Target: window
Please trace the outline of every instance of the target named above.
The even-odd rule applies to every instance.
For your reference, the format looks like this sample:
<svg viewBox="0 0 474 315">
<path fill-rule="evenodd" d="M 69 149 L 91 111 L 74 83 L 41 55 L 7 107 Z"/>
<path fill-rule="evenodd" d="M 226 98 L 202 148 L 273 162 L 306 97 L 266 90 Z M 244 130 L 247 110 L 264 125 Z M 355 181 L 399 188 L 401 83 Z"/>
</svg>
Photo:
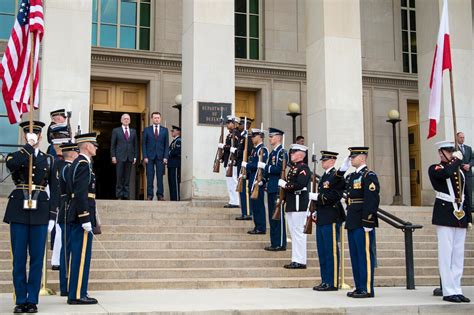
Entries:
<svg viewBox="0 0 474 315">
<path fill-rule="evenodd" d="M 0 40 L 8 40 L 11 34 L 17 12 L 18 0 L 0 0 Z"/>
<path fill-rule="evenodd" d="M 131 49 L 150 50 L 151 20 L 151 0 L 93 0 L 92 35 L 92 45 L 95 46 Z"/>
<path fill-rule="evenodd" d="M 0 94 L 0 133 L 2 136 L 0 143 L 3 144 L 14 145 L 18 143 L 18 124 L 10 124 L 7 114 L 3 98 Z M 7 153 L 12 152 L 17 150 L 17 148 L 11 147 L 0 147 L 0 153 Z M 2 81 L 0 81 L 0 86 L 2 85 Z"/>
<path fill-rule="evenodd" d="M 235 0 L 235 58 L 254 59 L 259 59 L 260 57 L 260 20 L 260 0 Z"/>
<path fill-rule="evenodd" d="M 415 0 L 401 0 L 401 12 L 402 44 L 403 66 L 403 72 L 412 73 L 417 73 L 417 53 L 416 30 L 415 1 Z"/>
</svg>

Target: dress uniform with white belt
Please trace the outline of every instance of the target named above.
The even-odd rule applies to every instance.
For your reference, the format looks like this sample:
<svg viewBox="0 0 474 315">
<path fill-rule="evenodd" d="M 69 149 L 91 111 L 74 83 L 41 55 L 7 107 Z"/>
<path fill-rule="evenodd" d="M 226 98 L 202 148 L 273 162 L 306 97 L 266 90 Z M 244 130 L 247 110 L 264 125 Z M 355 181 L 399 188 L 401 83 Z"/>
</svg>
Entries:
<svg viewBox="0 0 474 315">
<path fill-rule="evenodd" d="M 56 152 L 54 149 L 52 141 L 53 139 L 53 133 L 62 132 L 67 129 L 67 121 L 66 123 L 67 114 L 65 109 L 59 109 L 50 112 L 51 123 L 48 127 L 47 132 L 47 140 L 50 145 L 48 146 L 47 153 L 51 155 L 56 158 Z"/>
<path fill-rule="evenodd" d="M 464 249 L 467 229 L 472 227 L 471 202 L 466 191 L 465 179 L 462 171 L 459 171 L 463 157 L 461 151 L 455 151 L 455 144 L 451 141 L 441 141 L 436 144 L 442 162 L 429 166 L 429 177 L 436 194 L 436 198 L 433 209 L 432 224 L 436 226 L 438 241 L 438 261 L 443 293 L 443 300 L 456 303 L 463 302 L 469 302 L 469 299 L 463 295 L 461 285 L 461 280 L 463 272 L 464 256 Z"/>
<path fill-rule="evenodd" d="M 280 220 L 274 220 L 272 219 L 279 196 L 279 189 L 278 182 L 281 176 L 283 164 L 283 158 L 288 161 L 287 153 L 283 147 L 282 142 L 283 131 L 275 128 L 269 128 L 269 134 L 270 142 L 274 143 L 274 147 L 268 158 L 268 162 L 265 169 L 265 174 L 267 185 L 268 209 L 268 213 L 270 229 L 270 246 L 265 247 L 265 250 L 270 251 L 282 251 L 286 250 L 287 241 L 285 219 L 284 211 L 281 211 Z M 276 140 L 273 138 L 279 138 Z"/>
<path fill-rule="evenodd" d="M 334 166 L 338 153 L 329 151 L 321 151 L 321 159 L 324 172 L 319 180 L 318 189 L 318 193 L 311 193 L 309 198 L 316 202 L 316 238 L 322 283 L 312 289 L 318 291 L 336 291 L 338 287 L 340 257 L 340 253 L 338 245 L 341 225 L 345 218 L 345 213 L 341 201 L 345 184 L 341 181 L 335 182 L 334 177 L 336 173 Z"/>
<path fill-rule="evenodd" d="M 57 214 L 58 201 L 57 196 L 58 185 L 57 174 L 53 172 L 54 162 L 53 157 L 42 152 L 37 148 L 41 139 L 41 131 L 45 124 L 38 121 L 33 121 L 33 133 L 29 133 L 29 122 L 24 122 L 19 125 L 24 131 L 27 143 L 18 151 L 11 153 L 7 156 L 6 163 L 16 187 L 9 196 L 4 218 L 4 222 L 10 224 L 10 233 L 13 273 L 14 296 L 15 304 L 14 313 L 36 313 L 42 276 L 43 261 L 47 239 L 47 234 L 54 226 Z M 29 180 L 29 158 L 33 156 L 32 179 L 32 193 L 30 199 L 28 186 Z M 26 273 L 26 265 L 29 257 L 29 274 Z M 51 199 L 45 190 L 46 186 L 49 186 Z"/>
<path fill-rule="evenodd" d="M 70 226 L 70 238 L 71 260 L 68 294 L 68 304 L 97 304 L 97 300 L 88 296 L 87 292 L 92 248 L 93 228 L 96 224 L 96 211 L 95 196 L 96 186 L 95 175 L 92 169 L 92 157 L 96 155 L 97 146 L 96 133 L 88 133 L 79 135 L 75 137 L 80 153 L 70 167 L 67 182 L 67 189 L 71 196 L 70 206 L 67 210 L 67 222 Z"/>
<path fill-rule="evenodd" d="M 233 115 L 227 115 L 227 122 L 228 134 L 226 137 L 225 142 L 223 146 L 223 153 L 222 160 L 224 168 L 226 174 L 227 167 L 232 167 L 232 176 L 228 177 L 226 175 L 226 181 L 229 199 L 229 203 L 224 206 L 224 208 L 239 208 L 239 195 L 236 190 L 237 184 L 237 167 L 230 159 L 231 154 L 235 155 L 239 141 L 239 133 L 236 127 L 240 121 L 240 119 Z M 230 162 L 233 165 L 229 165 Z M 221 146 L 223 144 L 218 144 Z"/>
<path fill-rule="evenodd" d="M 180 193 L 181 171 L 181 146 L 182 142 L 180 132 L 181 134 L 181 128 L 177 126 L 173 125 L 171 131 L 171 133 L 174 138 L 169 147 L 169 157 L 167 166 L 168 168 L 168 179 L 170 194 L 170 201 L 180 201 Z"/>
<path fill-rule="evenodd" d="M 291 269 L 306 269 L 307 259 L 307 238 L 304 232 L 304 227 L 307 215 L 306 215 L 309 200 L 308 187 L 311 176 L 311 172 L 306 162 L 308 149 L 305 145 L 291 144 L 289 154 L 292 165 L 288 172 L 287 181 L 280 179 L 277 184 L 286 191 L 286 216 L 291 237 L 292 243 L 292 259 L 291 263 L 284 266 L 284 268 Z"/>
<path fill-rule="evenodd" d="M 378 227 L 378 223 L 377 212 L 379 207 L 380 199 L 379 195 L 380 189 L 378 179 L 375 173 L 367 168 L 366 163 L 369 147 L 349 147 L 350 157 L 347 157 L 335 175 L 335 181 L 344 182 L 344 175 L 351 165 L 356 168 L 356 171 L 350 174 L 347 181 L 347 214 L 345 227 L 348 231 L 348 241 L 353 275 L 355 286 L 355 290 L 346 294 L 350 297 L 357 298 L 367 298 L 374 297 L 374 272 L 376 260 L 375 253 L 375 227 Z"/>
<path fill-rule="evenodd" d="M 240 117 L 239 130 L 239 140 L 236 153 L 237 171 L 238 176 L 240 176 L 243 159 L 244 155 L 245 147 L 245 141 L 247 141 L 247 157 L 249 158 L 253 149 L 253 145 L 250 137 L 247 138 L 248 131 L 253 120 L 249 118 L 244 117 Z M 237 220 L 252 220 L 252 214 L 250 204 L 250 193 L 248 187 L 248 174 L 246 178 L 242 178 L 242 190 L 240 193 L 240 197 L 241 215 L 235 218 Z M 244 126 L 246 120 L 247 122 L 247 126 Z"/>
</svg>

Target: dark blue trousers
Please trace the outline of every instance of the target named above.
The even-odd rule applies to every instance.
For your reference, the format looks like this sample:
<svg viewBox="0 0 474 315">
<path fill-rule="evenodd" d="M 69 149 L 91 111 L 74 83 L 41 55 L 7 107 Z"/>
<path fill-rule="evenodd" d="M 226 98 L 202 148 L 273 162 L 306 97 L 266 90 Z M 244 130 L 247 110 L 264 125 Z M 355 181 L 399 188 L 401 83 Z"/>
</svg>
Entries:
<svg viewBox="0 0 474 315">
<path fill-rule="evenodd" d="M 340 223 L 331 223 L 333 224 L 319 225 L 316 226 L 316 239 L 322 282 L 334 287 L 338 287 L 340 256 L 338 244 L 340 236 Z"/>
<path fill-rule="evenodd" d="M 161 198 L 164 194 L 163 181 L 164 165 L 162 160 L 155 159 L 153 160 L 149 159 L 146 165 L 147 187 L 147 196 L 149 197 L 153 196 L 153 187 L 155 175 L 156 172 L 157 183 L 157 187 L 156 196 Z"/>
<path fill-rule="evenodd" d="M 173 201 L 180 201 L 180 190 L 181 172 L 181 168 L 175 167 L 168 167 L 168 180 L 170 196 L 170 200 Z"/>
<path fill-rule="evenodd" d="M 240 192 L 240 196 L 241 212 L 242 216 L 251 216 L 252 214 L 251 208 L 250 205 L 250 194 L 246 179 L 243 179 L 242 188 L 242 192 Z"/>
<path fill-rule="evenodd" d="M 71 260 L 71 264 L 68 295 L 68 299 L 73 300 L 82 298 L 87 295 L 88 283 L 90 267 L 92 243 L 93 234 L 85 231 L 80 224 L 71 224 L 70 232 Z"/>
<path fill-rule="evenodd" d="M 277 193 L 267 193 L 268 201 L 268 212 L 270 228 L 270 241 L 272 247 L 286 247 L 287 245 L 286 226 L 284 213 L 284 209 L 281 210 L 280 220 L 273 220 L 272 218 L 275 211 L 276 204 L 279 194 Z"/>
<path fill-rule="evenodd" d="M 348 240 L 353 276 L 356 289 L 360 291 L 365 291 L 372 294 L 374 293 L 374 279 L 375 257 L 375 229 L 369 232 L 365 232 L 363 228 L 352 229 L 354 230 L 348 230 Z"/>
<path fill-rule="evenodd" d="M 263 184 L 262 186 L 258 186 L 259 194 L 257 199 L 250 199 L 250 208 L 252 212 L 255 226 L 255 229 L 262 232 L 266 232 L 266 219 L 265 215 L 264 192 L 265 194 Z M 250 198 L 253 181 L 254 183 L 255 174 L 249 178 L 248 190 L 249 188 L 249 196 Z"/>
<path fill-rule="evenodd" d="M 18 305 L 26 303 L 38 304 L 39 296 L 41 285 L 43 262 L 47 238 L 47 225 L 29 225 L 14 223 L 10 223 L 10 229 L 11 245 L 13 272 L 13 280 L 15 295 L 15 304 Z M 29 274 L 27 275 L 26 268 L 28 253 L 30 260 Z"/>
<path fill-rule="evenodd" d="M 70 248 L 71 244 L 71 232 L 72 224 L 64 224 L 59 224 L 61 229 L 62 237 L 61 241 L 62 245 L 60 253 L 60 270 L 59 274 L 60 290 L 61 293 L 68 293 L 68 283 L 70 268 L 70 260 L 71 252 Z"/>
</svg>

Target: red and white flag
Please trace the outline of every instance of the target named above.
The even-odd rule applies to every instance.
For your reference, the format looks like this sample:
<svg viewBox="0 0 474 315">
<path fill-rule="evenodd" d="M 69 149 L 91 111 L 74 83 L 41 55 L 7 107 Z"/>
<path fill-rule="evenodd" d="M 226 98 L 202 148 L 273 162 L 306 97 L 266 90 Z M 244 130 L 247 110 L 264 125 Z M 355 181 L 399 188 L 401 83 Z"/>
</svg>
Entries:
<svg viewBox="0 0 474 315">
<path fill-rule="evenodd" d="M 33 92 L 34 108 L 38 108 L 39 104 L 39 59 L 40 43 L 42 39 L 44 31 L 44 26 L 43 7 L 42 0 L 21 0 L 17 17 L 16 17 L 10 38 L 0 66 L 0 78 L 2 81 L 2 93 L 9 120 L 11 124 L 17 123 L 21 118 L 22 114 L 29 112 L 30 86 L 30 69 L 31 71 L 30 59 L 31 43 L 30 36 L 33 36 L 34 45 L 33 60 Z"/>
<path fill-rule="evenodd" d="M 437 129 L 437 125 L 440 119 L 441 101 L 442 92 L 443 72 L 447 69 L 452 70 L 450 39 L 449 31 L 448 8 L 447 0 L 445 0 L 444 3 L 441 17 L 439 30 L 432 68 L 431 74 L 430 85 L 429 116 L 429 130 L 428 139 L 436 135 Z"/>
</svg>

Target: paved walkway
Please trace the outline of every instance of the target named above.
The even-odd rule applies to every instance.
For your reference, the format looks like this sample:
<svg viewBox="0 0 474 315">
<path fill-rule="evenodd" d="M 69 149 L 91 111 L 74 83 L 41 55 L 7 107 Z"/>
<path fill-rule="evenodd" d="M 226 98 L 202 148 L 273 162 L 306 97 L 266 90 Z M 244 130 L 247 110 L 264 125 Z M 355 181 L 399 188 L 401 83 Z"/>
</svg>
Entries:
<svg viewBox="0 0 474 315">
<path fill-rule="evenodd" d="M 420 287 L 416 290 L 408 291 L 403 288 L 376 288 L 376 298 L 359 300 L 346 297 L 346 291 L 332 292 L 315 292 L 310 289 L 212 289 L 190 290 L 154 290 L 132 291 L 103 291 L 91 292 L 91 296 L 96 297 L 101 304 L 89 306 L 70 306 L 66 304 L 66 299 L 58 296 L 41 297 L 39 308 L 40 313 L 47 314 L 181 314 L 278 314 L 416 314 L 474 314 L 474 303 L 455 304 L 444 302 L 438 297 L 432 297 L 432 287 Z M 0 314 L 10 314 L 13 308 L 11 294 L 0 294 Z M 463 287 L 464 294 L 474 300 L 474 287 Z"/>
</svg>

